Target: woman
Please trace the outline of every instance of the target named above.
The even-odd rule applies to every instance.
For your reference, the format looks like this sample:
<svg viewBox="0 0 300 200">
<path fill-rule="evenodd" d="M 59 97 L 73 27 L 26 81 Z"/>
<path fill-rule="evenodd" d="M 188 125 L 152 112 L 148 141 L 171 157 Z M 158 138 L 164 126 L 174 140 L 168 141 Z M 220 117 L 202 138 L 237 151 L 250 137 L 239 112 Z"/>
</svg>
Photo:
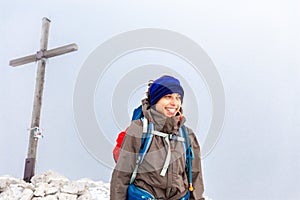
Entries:
<svg viewBox="0 0 300 200">
<path fill-rule="evenodd" d="M 186 172 L 186 155 L 184 146 L 180 140 L 171 139 L 167 141 L 165 137 L 160 136 L 164 134 L 173 135 L 169 138 L 180 138 L 180 130 L 183 126 L 186 120 L 181 111 L 181 105 L 183 101 L 184 91 L 178 79 L 171 76 L 162 76 L 153 82 L 149 88 L 148 93 L 148 97 L 142 101 L 144 120 L 136 120 L 132 122 L 128 129 L 121 148 L 120 156 L 112 175 L 110 193 L 111 191 L 111 200 L 131 200 L 128 188 L 129 185 L 151 194 L 156 199 L 160 199 L 177 200 L 181 199 L 200 200 L 204 200 L 203 193 L 204 189 L 203 184 L 200 154 L 200 147 L 195 135 L 191 129 L 187 128 L 189 141 L 194 155 L 192 163 L 192 185 L 189 192 L 188 174 Z M 148 150 L 141 164 L 136 166 L 137 159 L 142 144 L 143 128 L 145 125 L 145 121 L 153 124 L 153 131 L 150 133 L 160 133 L 154 134 Z M 132 175 L 135 170 L 137 166 L 137 174 L 133 177 Z"/>
</svg>

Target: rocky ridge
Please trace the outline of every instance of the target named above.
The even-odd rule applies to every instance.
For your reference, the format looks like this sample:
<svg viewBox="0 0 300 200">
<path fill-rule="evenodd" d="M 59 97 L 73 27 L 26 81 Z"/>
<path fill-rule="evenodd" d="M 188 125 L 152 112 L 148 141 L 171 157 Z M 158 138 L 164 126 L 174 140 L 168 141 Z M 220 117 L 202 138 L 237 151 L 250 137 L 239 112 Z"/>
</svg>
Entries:
<svg viewBox="0 0 300 200">
<path fill-rule="evenodd" d="M 34 176 L 31 180 L 31 184 L 19 179 L 9 176 L 4 176 L 0 177 L 0 200 L 101 200 L 109 200 L 109 183 L 97 182 L 93 181 L 90 179 L 82 179 L 75 181 L 71 181 L 65 177 L 60 175 L 57 173 L 52 171 L 48 171 L 48 172 Z"/>
</svg>

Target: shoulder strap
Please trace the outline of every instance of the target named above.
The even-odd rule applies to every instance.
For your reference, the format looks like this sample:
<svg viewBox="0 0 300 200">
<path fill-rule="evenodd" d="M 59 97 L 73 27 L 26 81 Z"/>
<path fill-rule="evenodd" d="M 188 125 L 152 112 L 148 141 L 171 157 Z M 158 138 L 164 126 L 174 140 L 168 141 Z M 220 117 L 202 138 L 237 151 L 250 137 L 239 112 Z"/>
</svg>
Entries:
<svg viewBox="0 0 300 200">
<path fill-rule="evenodd" d="M 176 140 L 184 143 L 185 139 L 183 137 L 175 135 L 176 134 L 169 134 L 157 131 L 156 131 L 152 129 L 151 134 L 152 135 L 156 135 L 164 138 L 164 139 L 167 144 L 167 149 L 168 147 L 167 154 L 167 155 L 162 169 L 160 175 L 164 177 L 168 169 L 171 159 L 171 147 L 170 140 Z"/>
<path fill-rule="evenodd" d="M 185 139 L 184 147 L 186 159 L 186 170 L 188 175 L 189 183 L 189 191 L 193 191 L 194 190 L 192 182 L 192 161 L 194 158 L 194 154 L 192 148 L 190 144 L 190 141 L 188 136 L 188 132 L 186 126 L 183 125 L 180 129 L 179 131 L 181 136 L 182 134 Z"/>
<path fill-rule="evenodd" d="M 142 105 L 138 106 L 140 107 L 135 108 L 132 115 L 132 119 L 130 120 L 137 120 L 143 118 Z"/>
<path fill-rule="evenodd" d="M 192 165 L 193 155 L 192 148 L 191 148 L 188 136 L 188 132 L 185 126 L 183 126 L 179 129 L 180 137 L 172 138 L 172 135 L 167 134 L 156 131 L 154 131 L 153 124 L 152 122 L 148 123 L 148 121 L 146 118 L 142 118 L 143 126 L 143 133 L 141 145 L 135 167 L 130 180 L 130 184 L 132 184 L 136 178 L 137 172 L 139 166 L 142 162 L 151 144 L 154 135 L 157 135 L 165 138 L 169 148 L 170 149 L 169 139 L 175 139 L 179 141 L 183 142 L 184 149 L 186 161 L 186 169 L 188 173 L 189 180 L 190 186 L 190 190 L 191 192 L 192 184 Z M 160 176 L 164 176 L 168 168 L 168 167 L 170 160 L 170 153 L 171 151 L 169 150 L 162 170 Z"/>
<path fill-rule="evenodd" d="M 150 131 L 148 130 L 153 130 L 153 124 L 150 122 L 148 127 L 148 120 L 144 117 L 141 119 L 143 123 L 143 132 L 141 146 L 134 170 L 131 177 L 130 182 L 130 184 L 132 184 L 136 177 L 138 168 L 139 166 L 142 162 L 149 148 L 152 141 L 153 135 L 154 134 L 149 134 Z"/>
<path fill-rule="evenodd" d="M 153 124 L 150 122 L 148 125 L 148 120 L 144 118 L 142 118 L 143 122 L 143 133 L 141 147 L 139 153 L 138 162 L 139 166 L 142 162 L 151 144 L 153 136 L 149 130 L 153 130 Z"/>
</svg>

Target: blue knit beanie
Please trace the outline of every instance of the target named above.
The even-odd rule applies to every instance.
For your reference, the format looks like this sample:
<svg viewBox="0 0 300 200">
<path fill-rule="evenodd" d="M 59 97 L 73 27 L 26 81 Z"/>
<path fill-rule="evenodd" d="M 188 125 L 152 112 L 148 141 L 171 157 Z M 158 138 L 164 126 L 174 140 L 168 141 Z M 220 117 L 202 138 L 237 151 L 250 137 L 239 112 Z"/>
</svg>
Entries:
<svg viewBox="0 0 300 200">
<path fill-rule="evenodd" d="M 171 76 L 162 76 L 153 82 L 149 89 L 150 106 L 152 106 L 156 104 L 162 97 L 168 94 L 177 93 L 181 95 L 181 102 L 183 102 L 184 92 L 184 91 L 181 85 L 180 84 L 179 80 Z"/>
</svg>

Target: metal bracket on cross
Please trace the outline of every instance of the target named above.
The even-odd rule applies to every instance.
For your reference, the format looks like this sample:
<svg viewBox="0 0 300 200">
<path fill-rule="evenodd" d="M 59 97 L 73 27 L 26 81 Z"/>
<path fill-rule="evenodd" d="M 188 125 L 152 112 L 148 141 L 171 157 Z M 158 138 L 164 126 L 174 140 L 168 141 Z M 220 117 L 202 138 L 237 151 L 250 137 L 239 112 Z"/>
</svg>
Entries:
<svg viewBox="0 0 300 200">
<path fill-rule="evenodd" d="M 42 134 L 44 130 L 42 128 L 38 127 L 34 127 L 32 128 L 28 128 L 28 131 L 32 131 L 33 129 L 33 134 L 34 132 L 33 136 L 35 140 L 36 140 L 40 139 L 44 137 L 44 135 Z"/>
</svg>

